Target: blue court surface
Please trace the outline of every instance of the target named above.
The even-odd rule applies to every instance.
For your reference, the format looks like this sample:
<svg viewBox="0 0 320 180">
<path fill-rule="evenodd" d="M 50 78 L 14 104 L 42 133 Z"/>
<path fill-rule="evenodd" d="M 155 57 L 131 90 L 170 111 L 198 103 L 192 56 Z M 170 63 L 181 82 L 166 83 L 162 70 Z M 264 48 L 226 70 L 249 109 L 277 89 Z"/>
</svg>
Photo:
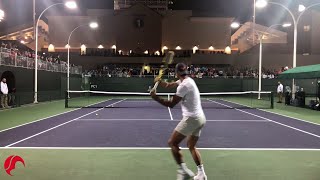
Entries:
<svg viewBox="0 0 320 180">
<path fill-rule="evenodd" d="M 172 132 L 182 117 L 181 112 L 180 105 L 172 109 L 166 108 L 151 100 L 147 101 L 120 99 L 112 99 L 98 104 L 108 108 L 92 108 L 72 109 L 69 112 L 44 119 L 0 132 L 0 146 L 10 148 L 80 148 L 167 148 L 167 141 Z M 240 105 L 221 100 L 203 100 L 202 104 L 209 103 L 213 108 L 204 108 L 207 122 L 202 132 L 198 145 L 199 148 L 208 149 L 302 149 L 320 150 L 320 125 L 315 124 L 275 114 L 260 109 L 241 108 Z M 139 108 L 132 108 L 136 103 Z M 118 107 L 128 107 L 126 108 L 116 108 Z M 185 143 L 181 146 L 185 147 Z"/>
</svg>

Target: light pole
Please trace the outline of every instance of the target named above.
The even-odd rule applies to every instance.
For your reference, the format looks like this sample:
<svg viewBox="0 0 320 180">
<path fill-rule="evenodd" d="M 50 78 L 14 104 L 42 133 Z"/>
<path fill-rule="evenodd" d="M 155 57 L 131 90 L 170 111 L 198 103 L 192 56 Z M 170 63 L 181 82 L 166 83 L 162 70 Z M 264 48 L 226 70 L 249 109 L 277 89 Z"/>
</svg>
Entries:
<svg viewBox="0 0 320 180">
<path fill-rule="evenodd" d="M 68 98 L 70 98 L 69 94 L 70 88 L 70 40 L 73 33 L 75 31 L 81 27 L 85 26 L 89 26 L 91 29 L 95 29 L 98 28 L 98 23 L 94 22 L 89 23 L 91 24 L 85 24 L 78 26 L 72 30 L 69 36 L 68 41 L 67 48 L 68 50 L 67 55 L 68 53 L 67 58 L 67 86 Z"/>
<path fill-rule="evenodd" d="M 261 93 L 260 93 L 262 89 L 262 54 L 263 40 L 263 36 L 272 28 L 278 26 L 286 27 L 290 27 L 292 25 L 290 24 L 287 23 L 283 24 L 275 24 L 268 27 L 264 32 L 260 33 L 259 34 L 256 30 L 255 33 L 259 38 L 259 73 L 258 78 L 259 76 L 258 89 L 258 99 L 261 99 Z M 233 28 L 237 28 L 241 26 L 250 26 L 246 24 L 240 24 L 235 22 L 231 24 L 232 29 Z"/>
<path fill-rule="evenodd" d="M 256 7 L 261 8 L 262 8 L 266 7 L 269 3 L 272 4 L 280 6 L 286 10 L 290 15 L 292 17 L 294 28 L 294 40 L 293 59 L 293 68 L 297 67 L 296 66 L 297 58 L 297 42 L 298 28 L 298 24 L 303 14 L 309 9 L 315 6 L 316 6 L 320 5 L 320 3 L 316 3 L 311 5 L 307 7 L 303 6 L 304 5 L 299 5 L 299 12 L 301 12 L 297 18 L 295 17 L 293 13 L 289 8 L 284 5 L 280 3 L 274 2 L 269 2 L 266 0 L 257 0 L 256 3 Z M 294 100 L 296 91 L 295 88 L 295 81 L 293 78 L 292 85 L 292 97 Z"/>
<path fill-rule="evenodd" d="M 36 31 L 35 36 L 35 68 L 34 91 L 34 103 L 38 103 L 38 81 L 38 61 L 38 30 L 39 22 L 42 16 L 46 11 L 52 7 L 59 5 L 64 5 L 68 8 L 70 9 L 74 9 L 77 8 L 77 4 L 73 1 L 68 1 L 65 3 L 59 3 L 53 4 L 48 7 L 42 11 L 42 12 L 39 16 L 36 23 L 35 30 Z"/>
<path fill-rule="evenodd" d="M 253 40 L 253 47 L 255 44 L 255 32 L 256 18 L 256 0 L 253 0 L 253 32 L 252 36 Z"/>
</svg>

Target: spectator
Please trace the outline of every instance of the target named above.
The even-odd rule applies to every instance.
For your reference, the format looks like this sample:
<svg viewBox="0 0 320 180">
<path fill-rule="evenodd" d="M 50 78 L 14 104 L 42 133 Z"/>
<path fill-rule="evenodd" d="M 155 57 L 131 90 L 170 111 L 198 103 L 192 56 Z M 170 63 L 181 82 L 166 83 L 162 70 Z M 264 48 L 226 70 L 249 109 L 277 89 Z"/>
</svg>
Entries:
<svg viewBox="0 0 320 180">
<path fill-rule="evenodd" d="M 1 104 L 2 108 L 9 108 L 8 103 L 8 87 L 6 81 L 6 80 L 4 77 L 1 82 L 1 94 L 2 92 L 1 97 Z"/>
<path fill-rule="evenodd" d="M 9 106 L 14 107 L 16 104 L 15 100 L 16 98 L 15 94 L 16 92 L 16 88 L 13 88 L 10 92 L 9 90 L 8 101 Z"/>
<path fill-rule="evenodd" d="M 283 91 L 283 86 L 279 80 L 277 90 L 278 97 L 279 99 L 277 103 L 282 103 Z"/>
</svg>

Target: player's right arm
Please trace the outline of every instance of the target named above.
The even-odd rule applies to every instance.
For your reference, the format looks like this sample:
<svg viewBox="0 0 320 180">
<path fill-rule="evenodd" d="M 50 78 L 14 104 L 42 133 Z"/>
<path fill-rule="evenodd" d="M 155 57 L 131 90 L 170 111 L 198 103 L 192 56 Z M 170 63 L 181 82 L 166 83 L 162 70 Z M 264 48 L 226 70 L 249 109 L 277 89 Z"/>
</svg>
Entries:
<svg viewBox="0 0 320 180">
<path fill-rule="evenodd" d="M 178 87 L 179 84 L 176 82 L 172 82 L 168 83 L 168 82 L 161 81 L 161 79 L 157 78 L 155 78 L 155 82 L 159 82 L 159 86 L 165 88 L 174 88 Z"/>
</svg>

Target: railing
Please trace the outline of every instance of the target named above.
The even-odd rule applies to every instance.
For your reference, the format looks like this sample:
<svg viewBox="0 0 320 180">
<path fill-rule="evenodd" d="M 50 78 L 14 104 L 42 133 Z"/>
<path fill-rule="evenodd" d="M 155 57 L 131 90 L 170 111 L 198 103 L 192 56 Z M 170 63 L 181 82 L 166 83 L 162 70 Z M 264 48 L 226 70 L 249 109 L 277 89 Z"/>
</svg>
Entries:
<svg viewBox="0 0 320 180">
<path fill-rule="evenodd" d="M 133 78 L 131 77 L 138 78 L 154 78 L 158 76 L 156 75 L 136 75 L 118 74 L 97 74 L 83 73 L 82 75 L 85 77 L 94 77 L 111 78 L 115 78 L 113 77 L 120 78 Z M 201 79 L 209 78 L 214 79 L 258 79 L 258 76 L 225 76 L 227 75 L 219 76 L 215 76 L 201 75 L 203 76 L 195 75 L 190 75 L 192 78 Z M 175 75 L 164 75 L 163 74 L 162 79 L 172 79 L 176 78 Z M 263 79 L 275 79 L 278 77 L 276 76 L 272 77 L 263 77 Z"/>
<path fill-rule="evenodd" d="M 18 67 L 30 69 L 34 69 L 35 63 L 33 58 L 29 58 L 24 56 L 18 56 L 10 53 L 10 50 L 8 49 L 1 48 L 0 53 L 0 65 Z M 67 73 L 67 64 L 64 62 L 60 63 L 62 64 L 57 63 L 40 60 L 38 60 L 38 69 L 41 70 L 55 72 Z M 82 74 L 82 67 L 80 66 L 71 66 L 70 69 L 70 74 Z"/>
</svg>

